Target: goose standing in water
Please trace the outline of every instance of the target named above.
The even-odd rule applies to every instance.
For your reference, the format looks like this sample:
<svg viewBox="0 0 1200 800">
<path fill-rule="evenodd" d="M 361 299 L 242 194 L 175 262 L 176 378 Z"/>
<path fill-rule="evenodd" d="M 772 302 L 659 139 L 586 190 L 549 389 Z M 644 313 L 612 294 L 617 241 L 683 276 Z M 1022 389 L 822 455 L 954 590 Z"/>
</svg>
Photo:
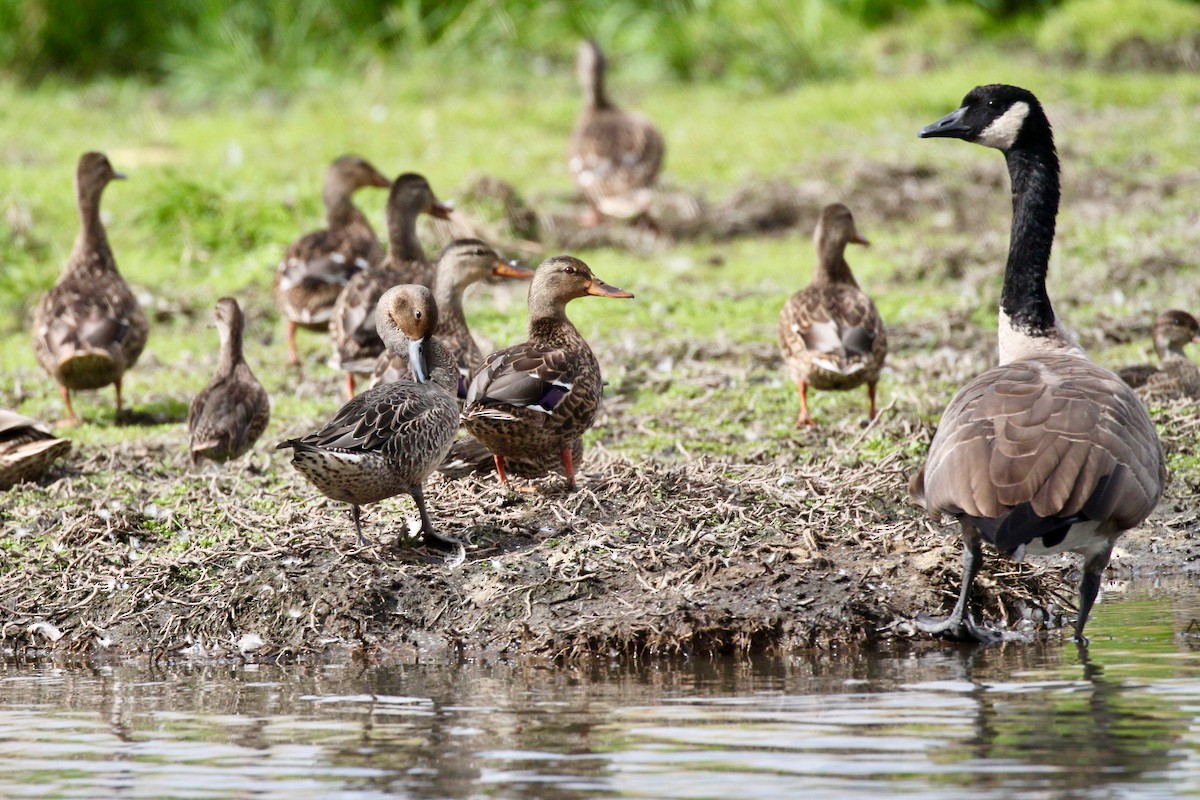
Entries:
<svg viewBox="0 0 1200 800">
<path fill-rule="evenodd" d="M 919 131 L 920 138 L 958 138 L 1000 150 L 1006 157 L 1012 184 L 1013 215 L 1010 245 L 999 312 L 999 365 L 978 376 L 959 391 L 944 412 L 922 469 L 910 479 L 910 494 L 936 522 L 946 513 L 959 520 L 964 544 L 962 587 L 951 616 L 939 621 L 922 616 L 917 626 L 927 632 L 961 640 L 990 641 L 998 634 L 974 623 L 968 608 L 971 586 L 980 565 L 982 540 L 1018 561 L 1026 555 L 1075 551 L 1084 557 L 1074 638 L 1084 644 L 1084 629 L 1117 537 L 1146 519 L 1162 496 L 1166 475 L 1163 451 L 1146 409 L 1133 391 L 1112 372 L 1094 364 L 1054 313 L 1045 284 L 1059 201 L 1059 164 L 1048 119 L 1034 94 L 1010 85 L 979 86 L 966 95 L 959 109 Z"/>
<path fill-rule="evenodd" d="M 1200 341 L 1200 322 L 1190 313 L 1180 310 L 1167 310 L 1157 317 L 1153 332 L 1154 347 L 1162 363 L 1130 366 L 1118 371 L 1118 375 L 1145 400 L 1173 400 L 1185 398 L 1200 399 L 1200 367 L 1189 359 L 1183 349 L 1187 344 Z"/>
<path fill-rule="evenodd" d="M 141 306 L 118 271 L 100 215 L 100 198 L 108 183 L 126 176 L 114 171 L 106 156 L 98 152 L 85 153 L 78 162 L 75 185 L 81 229 L 60 279 L 38 303 L 33 319 L 34 349 L 38 362 L 59 384 L 66 411 L 65 423 L 77 424 L 78 420 L 72 408 L 70 391 L 115 386 L 115 415 L 119 422 L 122 415 L 122 382 L 124 373 L 136 363 L 147 341 L 149 324 Z"/>
<path fill-rule="evenodd" d="M 275 274 L 273 292 L 276 305 L 287 321 L 288 363 L 294 366 L 300 363 L 296 350 L 295 337 L 297 327 L 326 332 L 337 299 L 354 274 L 383 260 L 384 250 L 367 218 L 353 203 L 352 196 L 359 189 L 365 187 L 389 188 L 391 182 L 366 160 L 357 156 L 347 155 L 336 159 L 327 170 L 323 193 L 327 228 L 308 233 L 290 245 Z"/>
<path fill-rule="evenodd" d="M 844 257 L 847 244 L 869 245 L 869 241 L 858 233 L 850 210 L 842 204 L 831 204 L 822 210 L 814 235 L 818 257 L 817 266 L 809 286 L 791 296 L 781 311 L 778 330 L 779 341 L 786 370 L 799 389 L 800 408 L 796 426 L 816 425 L 808 412 L 807 393 L 809 386 L 821 390 L 847 390 L 866 384 L 869 401 L 869 419 L 876 417 L 876 386 L 887 354 L 887 339 L 883 323 L 872 301 L 859 287 Z"/>
</svg>

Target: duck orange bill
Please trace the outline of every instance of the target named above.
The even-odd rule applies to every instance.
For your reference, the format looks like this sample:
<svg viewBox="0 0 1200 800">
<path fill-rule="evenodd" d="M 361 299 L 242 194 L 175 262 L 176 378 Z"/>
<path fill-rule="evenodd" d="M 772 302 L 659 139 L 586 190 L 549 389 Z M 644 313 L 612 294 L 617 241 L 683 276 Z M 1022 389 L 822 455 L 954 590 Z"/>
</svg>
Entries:
<svg viewBox="0 0 1200 800">
<path fill-rule="evenodd" d="M 391 186 L 391 181 L 385 176 L 380 173 L 376 173 L 373 177 L 370 185 L 375 187 L 386 188 Z"/>
<path fill-rule="evenodd" d="M 441 219 L 449 219 L 453 210 L 451 206 L 440 202 L 435 201 L 431 207 L 430 211 L 431 215 Z"/>
<path fill-rule="evenodd" d="M 630 292 L 610 285 L 593 276 L 586 289 L 587 294 L 596 296 L 612 298 L 634 298 L 634 295 Z"/>
<path fill-rule="evenodd" d="M 514 261 L 497 261 L 493 268 L 493 275 L 518 279 L 530 279 L 535 275 L 533 271 L 520 265 Z"/>
<path fill-rule="evenodd" d="M 869 246 L 870 242 L 867 238 L 856 232 L 849 240 L 852 244 L 853 243 L 865 246 Z"/>
</svg>

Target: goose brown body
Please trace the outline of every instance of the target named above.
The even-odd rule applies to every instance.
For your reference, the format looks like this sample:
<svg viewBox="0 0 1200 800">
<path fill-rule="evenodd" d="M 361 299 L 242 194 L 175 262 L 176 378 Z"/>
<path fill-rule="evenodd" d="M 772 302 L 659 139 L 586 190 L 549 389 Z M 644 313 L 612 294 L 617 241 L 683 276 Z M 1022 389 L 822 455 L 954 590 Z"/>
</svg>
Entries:
<svg viewBox="0 0 1200 800">
<path fill-rule="evenodd" d="M 1172 401 L 1182 399 L 1200 399 L 1200 366 L 1190 360 L 1183 349 L 1188 343 L 1200 341 L 1200 324 L 1192 314 L 1181 310 L 1168 310 L 1159 315 L 1154 326 L 1154 344 L 1161 363 L 1131 366 L 1118 370 L 1118 375 L 1146 401 Z"/>
<path fill-rule="evenodd" d="M 567 255 L 547 259 L 535 272 L 529 295 L 529 340 L 488 355 L 471 378 L 462 416 L 468 432 L 493 454 L 502 485 L 506 481 L 505 460 L 512 459 L 540 466 L 543 475 L 561 462 L 570 485 L 574 486 L 574 460 L 578 441 L 593 423 L 601 402 L 602 384 L 600 367 L 590 347 L 567 317 L 564 308 L 571 299 L 588 295 L 630 299 L 633 294 L 610 286 L 593 275 L 586 263 Z"/>
<path fill-rule="evenodd" d="M 236 300 L 230 297 L 219 299 L 216 308 L 216 323 L 220 332 L 221 348 L 217 369 L 211 381 L 192 401 L 188 417 L 191 459 L 195 465 L 205 459 L 222 462 L 237 458 L 248 452 L 267 427 L 270 416 L 269 396 L 244 359 L 243 350 L 244 317 Z"/>
<path fill-rule="evenodd" d="M 883 323 L 872 301 L 859 287 L 844 257 L 845 248 L 850 242 L 865 245 L 869 242 L 858 233 L 851 212 L 841 203 L 823 208 L 814 236 L 818 256 L 817 267 L 809 286 L 793 294 L 784 305 L 779 318 L 778 337 L 786 371 L 798 389 L 801 404 L 796 426 L 815 424 L 808 412 L 807 391 L 809 387 L 821 390 L 847 390 L 866 384 L 870 403 L 869 416 L 873 419 L 876 413 L 875 390 L 887 354 L 887 338 Z"/>
<path fill-rule="evenodd" d="M 76 193 L 81 229 L 61 276 L 36 307 L 33 320 L 33 349 L 40 364 L 60 385 L 69 423 L 77 422 L 70 400 L 70 391 L 100 388 L 112 384 L 116 389 L 116 415 L 121 416 L 121 382 L 125 372 L 135 364 L 147 343 L 149 324 L 140 305 L 119 272 L 100 215 L 100 198 L 109 181 L 125 177 L 116 172 L 103 154 L 90 151 L 81 157 L 76 172 Z"/>
<path fill-rule="evenodd" d="M 52 463 L 70 451 L 71 440 L 54 436 L 48 426 L 41 422 L 6 409 L 0 409 L 0 490 L 6 490 L 19 482 L 36 478 L 43 474 Z"/>
<path fill-rule="evenodd" d="M 336 301 L 354 274 L 383 260 L 384 250 L 366 216 L 354 205 L 352 195 L 360 188 L 371 186 L 387 188 L 391 182 L 368 162 L 360 157 L 347 155 L 336 159 L 327 170 L 323 194 L 327 227 L 307 234 L 290 245 L 276 270 L 273 287 L 274 302 L 286 320 L 290 363 L 299 364 L 295 348 L 295 327 L 321 331 L 327 330 Z"/>
</svg>

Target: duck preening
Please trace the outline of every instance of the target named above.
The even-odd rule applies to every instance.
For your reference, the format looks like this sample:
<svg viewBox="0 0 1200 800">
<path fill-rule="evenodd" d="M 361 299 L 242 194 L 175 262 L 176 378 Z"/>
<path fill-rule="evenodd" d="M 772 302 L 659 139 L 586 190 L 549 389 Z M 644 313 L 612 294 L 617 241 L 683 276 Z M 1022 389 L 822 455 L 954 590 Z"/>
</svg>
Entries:
<svg viewBox="0 0 1200 800">
<path fill-rule="evenodd" d="M 341 408 L 324 427 L 305 436 L 283 442 L 277 447 L 293 449 L 293 465 L 327 497 L 350 504 L 359 545 L 368 543 L 361 526 L 360 506 L 405 493 L 411 494 L 419 510 L 423 542 L 439 549 L 454 550 L 461 546 L 456 540 L 437 534 L 429 517 L 423 494 L 423 481 L 442 462 L 454 439 L 458 424 L 457 390 L 459 373 L 450 354 L 432 335 L 438 324 L 438 310 L 431 291 L 421 285 L 401 285 L 387 290 L 377 305 L 377 327 L 389 351 L 408 350 L 411 377 L 368 389 Z"/>
<path fill-rule="evenodd" d="M 244 359 L 243 350 L 244 317 L 238 302 L 233 297 L 223 297 L 216 304 L 215 319 L 220 338 L 220 354 L 217 369 L 210 383 L 193 399 L 188 416 L 191 460 L 196 466 L 204 459 L 221 462 L 237 458 L 249 451 L 266 428 L 270 418 L 270 403 L 266 392 Z"/>
<path fill-rule="evenodd" d="M 126 177 L 114 170 L 105 154 L 90 151 L 79 159 L 75 178 L 76 198 L 81 225 L 79 234 L 60 278 L 39 303 L 33 317 L 33 339 L 35 355 L 44 369 L 59 383 L 66 412 L 65 423 L 78 423 L 69 392 L 114 385 L 116 418 L 122 415 L 122 380 L 126 371 L 136 363 L 146 344 L 149 325 L 143 310 L 118 270 L 100 215 L 100 198 L 108 183 Z"/>
<path fill-rule="evenodd" d="M 920 138 L 956 138 L 998 149 L 1006 156 L 1012 184 L 1013 214 L 1010 245 L 999 312 L 999 365 L 975 378 L 958 392 L 943 414 L 922 469 L 910 479 L 910 494 L 936 522 L 945 513 L 959 520 L 964 544 L 962 587 L 951 615 L 940 621 L 922 617 L 917 624 L 924 631 L 956 639 L 990 641 L 997 634 L 975 623 L 968 608 L 971 586 L 980 565 L 982 540 L 1013 558 L 1074 550 L 1084 557 L 1074 638 L 1083 643 L 1085 626 L 1117 537 L 1146 519 L 1162 496 L 1166 475 L 1163 452 L 1151 420 L 1137 395 L 1112 372 L 1094 364 L 1054 313 L 1045 285 L 1059 201 L 1059 165 L 1049 121 L 1031 92 L 1005 84 L 973 88 L 957 110 L 919 131 Z"/>
<path fill-rule="evenodd" d="M 389 244 L 387 256 L 381 263 L 369 266 L 352 277 L 339 297 L 332 313 L 330 328 L 333 350 L 332 366 L 346 372 L 346 387 L 348 398 L 355 394 L 355 374 L 371 375 L 378 357 L 386 348 L 376 328 L 376 309 L 382 295 L 391 287 L 406 284 L 430 286 L 432 282 L 430 267 L 416 231 L 417 217 L 423 212 L 442 219 L 450 217 L 451 209 L 437 200 L 427 180 L 420 175 L 406 172 L 392 183 L 386 209 Z"/>
<path fill-rule="evenodd" d="M 70 440 L 54 436 L 49 426 L 39 421 L 6 409 L 0 409 L 0 490 L 6 490 L 19 482 L 39 477 L 46 471 L 53 462 L 67 453 L 71 446 Z"/>
<path fill-rule="evenodd" d="M 362 187 L 388 188 L 392 183 L 371 164 L 359 156 L 345 155 L 332 162 L 326 173 L 323 195 L 327 228 L 306 234 L 289 246 L 275 273 L 273 289 L 274 301 L 287 323 L 288 358 L 291 365 L 299 365 L 295 342 L 296 327 L 319 331 L 327 331 L 336 301 L 354 274 L 383 260 L 384 250 L 367 218 L 353 203 L 353 194 Z"/>
<path fill-rule="evenodd" d="M 1117 374 L 1145 400 L 1169 401 L 1187 398 L 1200 400 L 1200 366 L 1189 359 L 1184 350 L 1187 344 L 1200 341 L 1200 322 L 1191 314 L 1183 310 L 1173 309 L 1161 313 L 1156 319 L 1153 330 L 1153 341 L 1160 363 L 1129 366 L 1119 370 Z"/>
<path fill-rule="evenodd" d="M 580 42 L 576 72 L 584 93 L 584 106 L 578 119 L 569 146 L 568 165 L 578 187 L 589 204 L 589 212 L 580 220 L 586 225 L 598 225 L 603 215 L 621 218 L 637 218 L 653 226 L 650 208 L 654 196 L 653 187 L 663 160 L 665 149 L 663 137 L 655 125 L 643 115 L 618 108 L 608 97 L 605 85 L 605 58 L 598 45 L 591 40 Z"/>
<path fill-rule="evenodd" d="M 574 469 L 581 437 L 593 423 L 601 402 L 602 380 L 598 362 L 586 341 L 566 316 L 565 307 L 573 299 L 590 295 L 611 298 L 633 298 L 630 292 L 610 286 L 595 276 L 586 263 L 566 255 L 549 258 L 535 271 L 529 294 L 529 340 L 490 354 L 476 370 L 468 387 L 462 418 L 467 431 L 493 454 L 500 483 L 507 484 L 506 459 L 516 459 L 528 465 L 540 465 L 543 475 L 561 463 L 569 487 L 575 488 Z"/>
<path fill-rule="evenodd" d="M 851 211 L 843 204 L 831 204 L 822 210 L 814 235 L 818 261 L 809 286 L 792 295 L 784 305 L 780 315 L 778 336 L 786 371 L 798 388 L 800 407 L 795 426 L 816 425 L 808 411 L 807 392 L 810 387 L 821 390 L 847 390 L 866 384 L 869 401 L 869 419 L 876 417 L 876 388 L 887 352 L 887 340 L 884 325 L 872 301 L 859 287 L 843 255 L 848 244 L 869 245 L 869 241 L 858 232 Z"/>
</svg>

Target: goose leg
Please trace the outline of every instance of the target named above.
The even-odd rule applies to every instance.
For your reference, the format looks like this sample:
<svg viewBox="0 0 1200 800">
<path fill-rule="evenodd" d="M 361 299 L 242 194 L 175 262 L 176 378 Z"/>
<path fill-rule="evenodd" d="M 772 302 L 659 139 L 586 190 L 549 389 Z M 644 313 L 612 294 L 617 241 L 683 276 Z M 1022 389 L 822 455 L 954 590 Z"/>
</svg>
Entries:
<svg viewBox="0 0 1200 800">
<path fill-rule="evenodd" d="M 574 471 L 573 456 L 571 445 L 567 445 L 561 451 L 561 461 L 565 471 L 567 480 L 567 485 L 569 490 L 574 490 L 576 487 Z"/>
<path fill-rule="evenodd" d="M 1081 645 L 1085 645 L 1089 642 L 1083 633 L 1086 623 L 1098 594 L 1103 572 L 1107 565 L 1111 556 L 1111 544 L 1101 552 L 1094 554 L 1085 561 L 1079 589 L 1080 596 L 1078 614 L 1074 631 L 1074 640 Z"/>
<path fill-rule="evenodd" d="M 874 420 L 877 414 L 876 399 L 876 383 L 869 383 L 867 386 L 867 391 L 869 399 L 869 419 Z"/>
<path fill-rule="evenodd" d="M 297 354 L 295 337 L 296 335 L 296 325 L 294 321 L 288 319 L 286 332 L 288 344 L 288 364 L 291 366 L 300 366 L 300 361 Z"/>
<path fill-rule="evenodd" d="M 355 378 L 352 372 L 346 372 L 345 386 L 348 400 L 354 399 L 355 394 Z"/>
<path fill-rule="evenodd" d="M 817 424 L 809 414 L 807 406 L 807 382 L 798 380 L 797 385 L 800 402 L 800 410 L 794 427 L 814 426 Z"/>
<path fill-rule="evenodd" d="M 66 417 L 58 423 L 61 426 L 73 426 L 78 425 L 79 421 L 74 412 L 71 401 L 69 388 L 60 385 L 60 391 L 66 410 Z"/>
<path fill-rule="evenodd" d="M 359 547 L 373 544 L 373 542 L 363 534 L 361 524 L 361 513 L 360 506 L 356 504 L 351 504 L 352 514 L 352 518 L 355 526 Z"/>
<path fill-rule="evenodd" d="M 427 545 L 439 550 L 454 552 L 462 547 L 462 543 L 455 539 L 440 535 L 435 531 L 427 510 L 423 495 L 423 491 L 421 485 L 417 485 L 412 488 L 411 494 L 418 508 L 421 519 L 422 541 Z"/>
<path fill-rule="evenodd" d="M 501 487 L 507 487 L 508 483 L 508 477 L 505 468 L 505 462 L 503 456 L 496 454 L 493 457 L 497 473 Z"/>
<path fill-rule="evenodd" d="M 981 536 L 976 529 L 963 525 L 962 536 L 964 546 L 962 560 L 963 570 L 959 598 L 949 617 L 939 620 L 924 614 L 919 615 L 916 621 L 916 627 L 921 631 L 957 641 L 988 643 L 998 641 L 1000 637 L 996 633 L 976 624 L 972 618 L 968 608 L 971 587 L 981 565 L 982 559 Z"/>
</svg>

